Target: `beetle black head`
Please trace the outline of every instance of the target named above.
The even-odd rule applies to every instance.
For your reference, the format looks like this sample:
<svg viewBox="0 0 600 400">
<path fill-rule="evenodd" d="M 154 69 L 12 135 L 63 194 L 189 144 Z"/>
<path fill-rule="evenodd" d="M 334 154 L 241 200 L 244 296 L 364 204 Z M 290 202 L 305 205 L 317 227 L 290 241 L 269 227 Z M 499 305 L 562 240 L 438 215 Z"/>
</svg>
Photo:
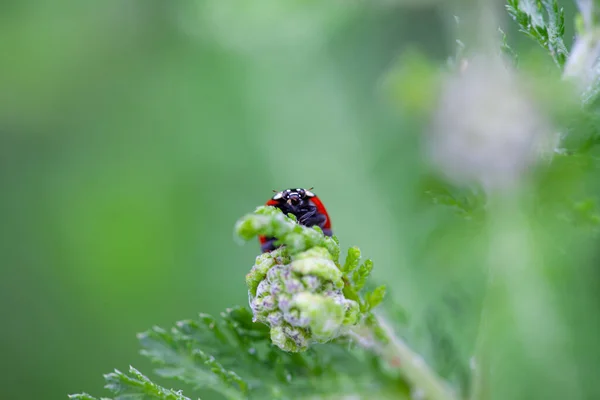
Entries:
<svg viewBox="0 0 600 400">
<path fill-rule="evenodd" d="M 278 202 L 282 210 L 289 212 L 293 212 L 304 207 L 308 204 L 308 199 L 315 196 L 310 190 L 299 188 L 293 189 L 288 189 L 278 192 L 274 195 L 272 199 Z"/>
</svg>

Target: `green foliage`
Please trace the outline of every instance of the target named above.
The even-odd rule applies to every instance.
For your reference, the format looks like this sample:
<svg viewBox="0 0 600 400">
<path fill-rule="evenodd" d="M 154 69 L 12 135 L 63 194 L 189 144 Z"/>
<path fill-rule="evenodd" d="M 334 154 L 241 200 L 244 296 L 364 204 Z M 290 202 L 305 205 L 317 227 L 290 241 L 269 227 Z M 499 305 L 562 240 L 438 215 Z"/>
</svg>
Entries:
<svg viewBox="0 0 600 400">
<path fill-rule="evenodd" d="M 180 391 L 174 391 L 163 387 L 153 382 L 133 367 L 129 368 L 129 375 L 116 370 L 112 373 L 105 375 L 106 384 L 106 388 L 115 394 L 114 400 L 141 400 L 148 399 L 173 400 L 190 400 L 189 398 L 182 395 Z M 87 394 L 69 395 L 69 399 L 80 400 L 95 400 L 97 399 Z M 101 399 L 106 400 L 106 398 Z"/>
<path fill-rule="evenodd" d="M 507 37 L 506 33 L 500 28 L 498 28 L 498 30 L 501 36 L 501 51 L 507 56 L 511 59 L 513 60 L 514 65 L 518 65 L 518 55 L 514 49 L 508 44 Z"/>
<path fill-rule="evenodd" d="M 286 250 L 291 256 L 302 252 L 314 247 L 323 247 L 330 253 L 333 260 L 337 262 L 339 255 L 339 246 L 334 238 L 324 236 L 318 227 L 314 228 L 307 228 L 296 223 L 294 216 L 285 216 L 279 209 L 272 207 L 262 206 L 257 208 L 254 214 L 249 215 L 237 222 L 235 228 L 236 234 L 244 240 L 248 240 L 260 235 L 277 238 L 278 240 L 277 245 L 286 245 Z"/>
<path fill-rule="evenodd" d="M 422 189 L 422 202 L 437 205 L 450 209 L 454 212 L 468 219 L 478 219 L 482 214 L 483 209 L 486 200 L 481 189 L 472 187 L 466 189 L 454 187 L 436 177 L 428 176 L 421 181 Z"/>
<path fill-rule="evenodd" d="M 369 311 L 376 307 L 383 301 L 386 291 L 386 286 L 382 285 L 383 286 L 379 286 L 372 291 L 365 294 L 365 302 L 363 303 L 364 311 Z"/>
<path fill-rule="evenodd" d="M 346 395 L 371 393 L 379 398 L 403 398 L 406 388 L 381 367 L 377 357 L 362 350 L 354 348 L 346 342 L 315 347 L 302 354 L 291 354 L 283 352 L 271 344 L 269 331 L 265 325 L 254 323 L 250 312 L 242 307 L 226 310 L 219 319 L 203 314 L 196 320 L 181 321 L 168 331 L 157 327 L 139 335 L 143 349 L 142 353 L 157 365 L 156 374 L 163 378 L 181 381 L 196 389 L 210 389 L 219 393 L 226 399 L 310 399 L 316 396 L 337 398 Z M 164 388 L 154 383 L 132 367 L 129 375 L 118 372 L 106 374 L 107 388 L 115 394 L 114 400 L 137 399 L 183 400 L 188 399 L 179 392 Z M 89 400 L 95 399 L 87 394 L 72 395 L 72 399 Z"/>
<path fill-rule="evenodd" d="M 354 284 L 354 288 L 358 290 L 362 289 L 366 283 L 367 279 L 371 272 L 373 268 L 373 262 L 369 259 L 367 259 L 357 268 L 352 272 L 352 281 Z"/>
<path fill-rule="evenodd" d="M 341 269 L 342 273 L 347 273 L 354 270 L 358 267 L 360 261 L 361 255 L 360 249 L 357 247 L 350 247 L 348 251 L 345 261 Z"/>
<path fill-rule="evenodd" d="M 507 9 L 510 16 L 518 23 L 520 30 L 531 38 L 535 40 L 544 48 L 548 50 L 551 56 L 557 65 L 562 68 L 567 60 L 569 54 L 567 48 L 564 43 L 565 25 L 565 18 L 564 9 L 560 7 L 557 0 L 508 0 Z"/>
</svg>

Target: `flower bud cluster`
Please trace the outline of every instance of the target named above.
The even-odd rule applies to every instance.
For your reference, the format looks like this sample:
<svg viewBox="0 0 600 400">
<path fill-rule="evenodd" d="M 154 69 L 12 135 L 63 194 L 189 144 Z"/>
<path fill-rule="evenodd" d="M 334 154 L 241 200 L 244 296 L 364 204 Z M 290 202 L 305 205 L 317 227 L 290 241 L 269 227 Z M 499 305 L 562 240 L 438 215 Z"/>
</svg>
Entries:
<svg viewBox="0 0 600 400">
<path fill-rule="evenodd" d="M 282 246 L 272 252 L 260 254 L 246 278 L 249 294 L 249 300 L 255 321 L 261 322 L 269 326 L 272 342 L 285 351 L 298 352 L 306 350 L 311 343 L 323 343 L 334 339 L 345 333 L 361 319 L 361 308 L 357 297 L 350 299 L 345 296 L 345 290 L 352 290 L 348 285 L 348 280 L 338 263 L 339 247 L 336 239 L 324 236 L 320 229 L 301 226 L 274 207 L 259 207 L 256 212 L 245 217 L 236 224 L 237 234 L 246 240 L 258 235 L 278 238 Z"/>
<path fill-rule="evenodd" d="M 306 350 L 310 343 L 322 343 L 334 339 L 359 320 L 359 304 L 352 300 L 346 299 L 343 293 L 344 284 L 341 273 L 327 250 L 321 247 L 315 247 L 289 258 L 285 253 L 285 249 L 280 249 L 257 257 L 255 265 L 247 276 L 246 281 L 249 289 L 250 303 L 255 320 L 267 324 L 271 329 L 271 339 L 274 344 L 286 351 L 296 352 Z"/>
</svg>

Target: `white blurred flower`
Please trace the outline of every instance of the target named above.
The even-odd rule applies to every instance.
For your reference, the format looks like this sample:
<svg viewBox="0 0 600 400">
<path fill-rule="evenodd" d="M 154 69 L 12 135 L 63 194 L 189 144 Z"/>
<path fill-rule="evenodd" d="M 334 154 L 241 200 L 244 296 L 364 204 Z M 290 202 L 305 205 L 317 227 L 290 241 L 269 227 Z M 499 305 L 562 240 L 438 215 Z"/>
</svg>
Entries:
<svg viewBox="0 0 600 400">
<path fill-rule="evenodd" d="M 525 86 L 511 69 L 499 58 L 474 57 L 456 75 L 448 78 L 442 89 L 438 108 L 435 114 L 427 148 L 432 162 L 447 178 L 459 184 L 479 184 L 487 190 L 504 189 L 518 184 L 523 176 L 540 158 L 551 154 L 555 146 L 555 135 L 546 119 L 537 111 L 535 105 L 523 90 Z"/>
<path fill-rule="evenodd" d="M 576 2 L 580 12 L 580 16 L 583 23 L 578 30 L 577 35 L 564 68 L 563 74 L 564 78 L 572 81 L 581 93 L 584 104 L 594 99 L 598 94 L 598 83 L 600 79 L 600 32 L 596 26 L 595 15 L 598 11 L 594 8 L 599 6 L 593 0 L 577 0 Z"/>
</svg>

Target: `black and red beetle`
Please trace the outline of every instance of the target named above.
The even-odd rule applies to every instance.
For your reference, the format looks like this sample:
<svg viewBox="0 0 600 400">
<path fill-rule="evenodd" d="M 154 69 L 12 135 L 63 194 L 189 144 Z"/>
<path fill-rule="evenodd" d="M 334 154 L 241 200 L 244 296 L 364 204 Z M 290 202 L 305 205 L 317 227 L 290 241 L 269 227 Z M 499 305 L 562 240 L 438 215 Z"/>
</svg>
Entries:
<svg viewBox="0 0 600 400">
<path fill-rule="evenodd" d="M 332 236 L 331 225 L 330 219 L 326 210 L 323 204 L 317 196 L 309 189 L 296 188 L 298 189 L 287 189 L 276 193 L 271 199 L 267 201 L 266 205 L 279 208 L 286 215 L 291 213 L 296 217 L 299 224 L 309 227 L 315 226 L 319 226 L 323 231 L 326 236 Z M 262 252 L 269 252 L 275 249 L 275 243 L 276 239 L 263 236 L 259 236 Z"/>
</svg>

